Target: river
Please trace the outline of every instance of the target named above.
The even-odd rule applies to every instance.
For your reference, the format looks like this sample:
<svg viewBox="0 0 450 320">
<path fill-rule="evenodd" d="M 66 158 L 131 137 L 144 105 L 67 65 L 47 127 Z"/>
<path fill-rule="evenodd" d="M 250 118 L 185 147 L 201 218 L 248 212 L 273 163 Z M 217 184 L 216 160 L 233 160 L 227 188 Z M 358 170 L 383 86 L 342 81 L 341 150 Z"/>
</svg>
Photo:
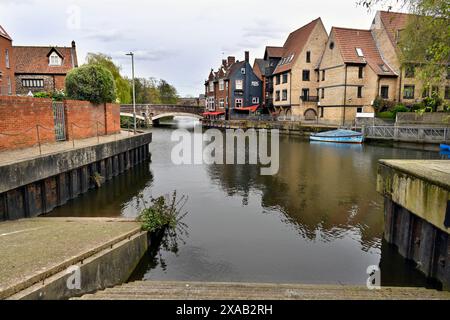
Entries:
<svg viewBox="0 0 450 320">
<path fill-rule="evenodd" d="M 377 160 L 382 159 L 439 159 L 439 152 L 399 148 L 376 144 L 353 145 L 313 144 L 301 137 L 280 136 L 280 170 L 276 176 L 261 176 L 258 167 L 253 165 L 173 165 L 170 156 L 174 143 L 170 142 L 171 134 L 176 127 L 192 128 L 192 122 L 180 119 L 171 125 L 151 129 L 154 138 L 151 146 L 152 162 L 143 164 L 105 184 L 102 188 L 90 192 L 53 211 L 50 216 L 117 217 L 135 217 L 142 206 L 138 196 L 141 192 L 145 198 L 168 194 L 175 190 L 188 198 L 185 209 L 188 213 L 184 220 L 187 226 L 187 234 L 181 235 L 174 250 L 161 248 L 155 257 L 145 257 L 131 279 L 206 281 L 231 281 L 324 284 L 353 284 L 364 285 L 368 276 L 366 272 L 369 265 L 380 265 L 382 285 L 405 286 L 435 286 L 417 271 L 412 263 L 404 260 L 393 247 L 383 242 L 383 199 L 376 191 Z"/>
</svg>

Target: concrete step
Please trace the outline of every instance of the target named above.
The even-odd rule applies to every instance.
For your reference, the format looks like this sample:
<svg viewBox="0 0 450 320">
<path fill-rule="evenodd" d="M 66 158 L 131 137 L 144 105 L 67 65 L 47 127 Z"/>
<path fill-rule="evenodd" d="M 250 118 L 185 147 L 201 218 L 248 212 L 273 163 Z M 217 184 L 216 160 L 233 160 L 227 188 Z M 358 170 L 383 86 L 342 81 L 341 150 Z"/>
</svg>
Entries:
<svg viewBox="0 0 450 320">
<path fill-rule="evenodd" d="M 450 300 L 450 292 L 443 292 L 421 288 L 400 288 L 386 287 L 379 290 L 369 290 L 365 287 L 334 285 L 310 285 L 288 284 L 265 284 L 243 283 L 212 283 L 208 282 L 138 281 L 111 288 L 81 297 L 80 299 L 87 300 L 183 300 L 262 300 L 292 299 L 296 300 L 303 299 L 307 300 L 328 299 L 334 300 L 347 299 L 353 300 L 368 299 L 441 299 Z"/>
</svg>

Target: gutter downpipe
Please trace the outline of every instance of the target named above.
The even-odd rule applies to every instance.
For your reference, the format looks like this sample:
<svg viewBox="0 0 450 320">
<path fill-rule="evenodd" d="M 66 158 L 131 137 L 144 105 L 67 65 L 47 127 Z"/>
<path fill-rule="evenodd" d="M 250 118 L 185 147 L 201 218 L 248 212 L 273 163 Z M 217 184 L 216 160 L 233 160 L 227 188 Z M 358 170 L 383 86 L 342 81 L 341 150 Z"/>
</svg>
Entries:
<svg viewBox="0 0 450 320">
<path fill-rule="evenodd" d="M 345 77 L 344 90 L 344 94 L 343 111 L 343 115 L 342 126 L 345 126 L 346 114 L 346 106 L 347 88 L 347 82 L 348 70 L 348 66 L 346 63 L 345 68 Z"/>
</svg>

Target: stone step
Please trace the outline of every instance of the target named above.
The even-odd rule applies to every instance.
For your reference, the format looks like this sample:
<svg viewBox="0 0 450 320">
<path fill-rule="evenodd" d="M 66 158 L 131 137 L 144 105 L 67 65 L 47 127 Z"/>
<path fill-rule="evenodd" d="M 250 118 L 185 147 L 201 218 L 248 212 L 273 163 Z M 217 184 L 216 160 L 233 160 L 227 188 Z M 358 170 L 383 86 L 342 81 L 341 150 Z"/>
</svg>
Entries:
<svg viewBox="0 0 450 320">
<path fill-rule="evenodd" d="M 178 300 L 187 300 L 191 299 L 198 300 L 251 300 L 304 299 L 308 300 L 313 299 L 349 299 L 353 300 L 366 299 L 441 299 L 450 300 L 450 292 L 443 292 L 421 288 L 396 288 L 386 287 L 379 290 L 369 290 L 365 287 L 334 285 L 310 285 L 288 284 L 268 284 L 234 283 L 187 282 L 186 282 L 137 281 L 83 296 L 78 299 L 89 300 Z"/>
</svg>

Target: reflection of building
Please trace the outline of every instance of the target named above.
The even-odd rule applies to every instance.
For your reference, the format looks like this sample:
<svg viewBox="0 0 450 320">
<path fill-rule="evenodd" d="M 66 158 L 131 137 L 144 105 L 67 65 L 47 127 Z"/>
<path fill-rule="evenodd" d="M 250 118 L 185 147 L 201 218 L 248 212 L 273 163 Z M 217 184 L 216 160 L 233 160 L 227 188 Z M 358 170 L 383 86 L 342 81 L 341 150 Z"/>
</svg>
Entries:
<svg viewBox="0 0 450 320">
<path fill-rule="evenodd" d="M 11 95 L 15 93 L 14 72 L 14 60 L 12 54 L 12 39 L 4 29 L 0 25 L 0 95 Z"/>
<path fill-rule="evenodd" d="M 22 46 L 14 46 L 14 56 L 16 64 L 15 69 L 15 78 L 17 94 L 25 94 L 45 91 L 50 92 L 57 90 L 63 90 L 65 87 L 65 78 L 68 72 L 74 68 L 78 67 L 75 42 L 73 41 L 71 47 L 44 47 Z"/>
</svg>

